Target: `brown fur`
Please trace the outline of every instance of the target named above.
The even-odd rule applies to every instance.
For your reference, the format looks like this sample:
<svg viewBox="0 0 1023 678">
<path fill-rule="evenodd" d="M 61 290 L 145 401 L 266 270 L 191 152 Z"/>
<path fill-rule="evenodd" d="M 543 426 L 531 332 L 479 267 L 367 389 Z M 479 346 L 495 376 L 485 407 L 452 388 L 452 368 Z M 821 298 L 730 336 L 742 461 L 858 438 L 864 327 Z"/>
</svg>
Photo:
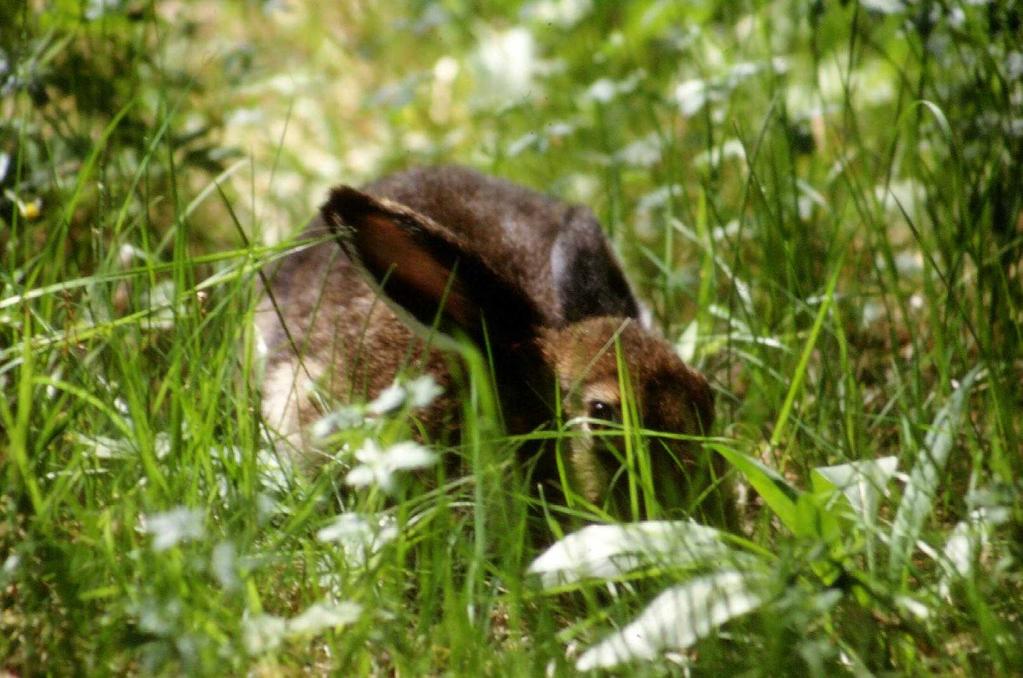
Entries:
<svg viewBox="0 0 1023 678">
<path fill-rule="evenodd" d="M 532 430 L 552 419 L 556 382 L 568 417 L 585 416 L 596 400 L 620 407 L 619 361 L 624 363 L 645 428 L 691 434 L 708 431 L 713 419 L 712 395 L 705 379 L 682 363 L 668 343 L 640 323 L 638 305 L 596 219 L 587 208 L 569 205 L 513 184 L 458 167 L 419 168 L 379 180 L 362 190 L 338 187 L 304 234 L 310 239 L 330 234 L 335 238 L 294 252 L 271 275 L 270 293 L 257 309 L 257 325 L 267 345 L 268 359 L 263 391 L 265 420 L 309 466 L 316 463 L 304 430 L 321 412 L 311 397 L 316 387 L 341 402 L 374 397 L 402 370 L 431 373 L 446 391 L 422 417 L 434 435 L 457 423 L 458 390 L 449 367 L 452 356 L 434 343 L 427 347 L 423 329 L 438 321 L 441 331 L 461 333 L 490 348 L 507 428 L 515 434 Z M 584 435 L 572 447 L 570 463 L 575 489 L 590 501 L 601 502 L 615 478 L 614 456 Z M 682 457 L 667 482 L 687 485 L 678 469 L 691 463 L 690 446 L 674 443 L 672 451 L 652 450 L 653 455 Z M 553 464 L 542 465 L 539 480 L 550 480 Z"/>
</svg>

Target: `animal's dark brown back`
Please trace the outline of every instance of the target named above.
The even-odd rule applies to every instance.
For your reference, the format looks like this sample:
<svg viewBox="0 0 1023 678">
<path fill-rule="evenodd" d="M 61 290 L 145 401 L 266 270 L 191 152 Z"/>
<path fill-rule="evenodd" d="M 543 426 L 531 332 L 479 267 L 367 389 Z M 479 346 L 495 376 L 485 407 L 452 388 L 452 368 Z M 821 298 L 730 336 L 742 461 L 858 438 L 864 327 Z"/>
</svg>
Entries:
<svg viewBox="0 0 1023 678">
<path fill-rule="evenodd" d="M 499 276 L 527 293 L 547 324 L 553 326 L 601 315 L 638 317 L 638 305 L 595 217 L 588 208 L 563 202 L 524 187 L 459 166 L 416 168 L 386 177 L 365 187 L 366 193 L 394 201 L 428 217 L 459 236 L 463 245 L 492 267 Z"/>
</svg>

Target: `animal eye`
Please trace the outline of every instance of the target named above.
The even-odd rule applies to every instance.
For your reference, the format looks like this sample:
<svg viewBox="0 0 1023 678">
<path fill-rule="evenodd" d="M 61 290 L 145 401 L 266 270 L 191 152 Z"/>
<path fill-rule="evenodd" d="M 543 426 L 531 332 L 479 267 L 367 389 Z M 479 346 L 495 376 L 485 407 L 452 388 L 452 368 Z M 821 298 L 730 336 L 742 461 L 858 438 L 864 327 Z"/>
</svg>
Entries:
<svg viewBox="0 0 1023 678">
<path fill-rule="evenodd" d="M 599 400 L 593 400 L 588 403 L 588 416 L 593 419 L 598 419 L 608 421 L 617 421 L 618 419 L 616 407 L 607 402 Z"/>
</svg>

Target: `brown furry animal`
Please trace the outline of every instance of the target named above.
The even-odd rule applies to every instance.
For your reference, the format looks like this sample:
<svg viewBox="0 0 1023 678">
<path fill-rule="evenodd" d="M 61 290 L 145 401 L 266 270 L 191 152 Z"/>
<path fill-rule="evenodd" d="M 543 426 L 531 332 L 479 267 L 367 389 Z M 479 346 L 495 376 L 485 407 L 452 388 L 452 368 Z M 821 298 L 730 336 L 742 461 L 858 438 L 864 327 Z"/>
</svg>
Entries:
<svg viewBox="0 0 1023 678">
<path fill-rule="evenodd" d="M 712 395 L 705 378 L 682 363 L 670 345 L 640 320 L 640 308 L 592 212 L 584 207 L 569 205 L 514 184 L 459 167 L 418 168 L 387 177 L 358 190 L 345 186 L 335 188 L 304 236 L 334 235 L 334 239 L 294 252 L 271 274 L 270 293 L 257 311 L 257 324 L 269 351 L 263 390 L 263 410 L 267 423 L 282 434 L 303 461 L 314 459 L 304 430 L 320 414 L 309 398 L 315 386 L 341 402 L 377 396 L 404 367 L 417 365 L 446 389 L 422 417 L 433 434 L 458 423 L 458 389 L 450 368 L 452 358 L 425 329 L 432 326 L 470 338 L 492 359 L 507 429 L 515 434 L 533 430 L 552 420 L 559 392 L 566 417 L 584 417 L 583 431 L 602 428 L 594 420 L 621 421 L 620 362 L 624 362 L 644 428 L 695 435 L 709 430 L 713 419 Z M 574 439 L 567 459 L 574 491 L 597 504 L 613 495 L 623 458 L 609 447 L 614 438 L 584 434 Z M 686 477 L 698 470 L 692 445 L 652 443 L 651 464 L 658 483 L 678 491 L 693 485 Z M 557 475 L 549 453 L 538 464 L 535 480 L 548 483 Z"/>
</svg>

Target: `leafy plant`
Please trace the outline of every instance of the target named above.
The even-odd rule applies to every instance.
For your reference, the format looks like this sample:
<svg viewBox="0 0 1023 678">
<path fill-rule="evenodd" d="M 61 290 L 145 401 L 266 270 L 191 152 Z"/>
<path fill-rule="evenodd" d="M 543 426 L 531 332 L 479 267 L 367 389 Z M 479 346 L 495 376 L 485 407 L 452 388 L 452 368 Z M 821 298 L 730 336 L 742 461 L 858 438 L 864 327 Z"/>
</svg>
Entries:
<svg viewBox="0 0 1023 678">
<path fill-rule="evenodd" d="M 800 491 L 760 461 L 716 441 L 707 444 L 739 470 L 800 548 L 803 560 L 795 567 L 754 543 L 693 522 L 649 522 L 590 526 L 563 538 L 534 560 L 527 572 L 540 576 L 543 587 L 562 593 L 597 584 L 611 585 L 612 596 L 644 577 L 689 574 L 687 579 L 664 590 L 629 622 L 584 651 L 576 660 L 576 669 L 611 668 L 627 662 L 656 660 L 668 653 L 683 652 L 738 617 L 755 611 L 798 627 L 797 634 L 810 644 L 822 629 L 836 648 L 828 660 L 853 667 L 869 667 L 871 659 L 860 656 L 845 627 L 868 617 L 885 620 L 880 632 L 932 622 L 952 588 L 969 576 L 992 529 L 1003 519 L 981 509 L 957 527 L 945 547 L 918 541 L 924 523 L 930 516 L 937 480 L 951 449 L 968 395 L 982 371 L 974 367 L 938 413 L 909 476 L 892 524 L 886 529 L 877 518 L 899 460 L 894 457 L 816 468 L 811 474 L 812 490 Z M 914 566 L 915 587 L 909 589 L 910 558 L 918 549 L 940 567 L 928 572 Z M 878 549 L 886 549 L 891 556 L 887 569 L 878 559 Z M 796 610 L 810 614 L 799 619 Z"/>
</svg>

